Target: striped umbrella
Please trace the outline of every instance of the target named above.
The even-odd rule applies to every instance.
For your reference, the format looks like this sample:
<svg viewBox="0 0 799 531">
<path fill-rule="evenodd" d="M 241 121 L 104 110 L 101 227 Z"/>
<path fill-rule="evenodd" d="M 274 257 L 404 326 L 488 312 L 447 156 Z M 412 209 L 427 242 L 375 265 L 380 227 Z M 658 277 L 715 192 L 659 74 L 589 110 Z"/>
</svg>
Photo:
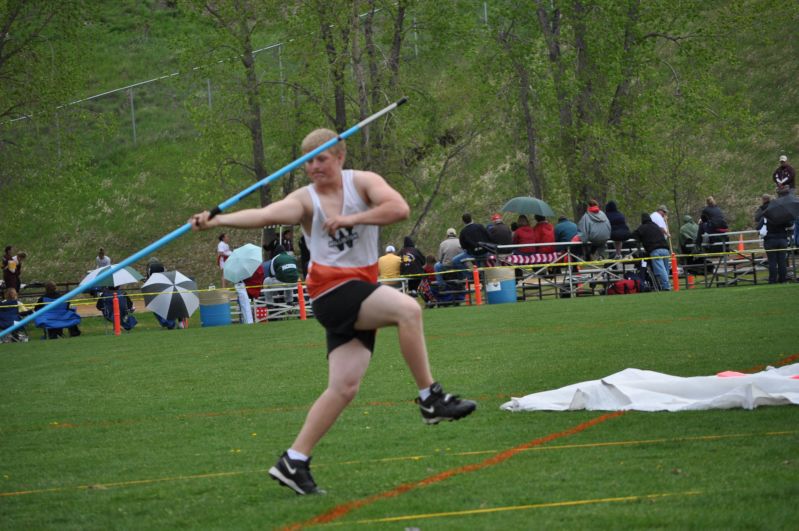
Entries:
<svg viewBox="0 0 799 531">
<path fill-rule="evenodd" d="M 159 273 L 153 273 L 140 289 L 144 295 L 146 307 L 166 320 L 175 320 L 189 317 L 199 308 L 199 299 L 196 294 L 197 286 L 195 282 L 178 271 L 170 271 Z"/>
<path fill-rule="evenodd" d="M 144 277 L 131 267 L 127 266 L 120 269 L 104 280 L 93 285 L 97 287 L 114 287 L 126 284 L 138 282 Z M 81 280 L 80 285 L 86 285 L 94 281 L 95 278 L 109 270 L 114 266 L 108 265 L 91 271 Z"/>
</svg>

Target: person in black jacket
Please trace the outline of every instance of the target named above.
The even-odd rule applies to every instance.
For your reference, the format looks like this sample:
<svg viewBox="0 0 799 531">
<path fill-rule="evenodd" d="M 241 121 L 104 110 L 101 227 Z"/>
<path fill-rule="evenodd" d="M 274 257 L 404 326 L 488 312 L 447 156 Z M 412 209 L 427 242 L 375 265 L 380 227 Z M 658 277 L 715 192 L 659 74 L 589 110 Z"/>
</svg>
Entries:
<svg viewBox="0 0 799 531">
<path fill-rule="evenodd" d="M 788 231 L 793 227 L 793 222 L 789 221 L 782 223 L 778 223 L 768 219 L 766 213 L 765 219 L 766 233 L 763 240 L 763 248 L 767 251 L 767 255 L 769 274 L 768 284 L 779 283 L 783 283 L 787 281 L 787 263 Z M 790 190 L 786 185 L 777 190 L 778 197 L 782 197 L 789 194 Z"/>
<path fill-rule="evenodd" d="M 463 252 L 453 257 L 453 265 L 455 269 L 465 269 L 466 267 L 463 260 L 471 258 L 478 260 L 485 257 L 488 253 L 487 249 L 483 247 L 483 243 L 491 243 L 492 240 L 486 228 L 481 224 L 473 222 L 472 217 L 470 213 L 464 213 L 462 219 L 464 226 L 459 235 L 459 241 Z"/>
<path fill-rule="evenodd" d="M 622 254 L 623 243 L 630 238 L 630 230 L 626 222 L 625 216 L 619 211 L 615 201 L 609 201 L 606 206 L 605 211 L 607 217 L 610 222 L 611 230 L 610 239 L 614 242 L 616 258 L 621 258 Z"/>
<path fill-rule="evenodd" d="M 707 235 L 707 251 L 712 252 L 721 252 L 727 250 L 727 243 L 729 238 L 725 235 L 729 230 L 726 218 L 723 212 L 717 205 L 713 196 L 706 197 L 706 205 L 701 212 L 699 230 L 695 242 L 704 244 L 704 236 Z"/>
<path fill-rule="evenodd" d="M 425 256 L 416 248 L 412 239 L 410 236 L 405 236 L 403 244 L 403 248 L 400 250 L 399 255 L 401 260 L 400 271 L 401 276 L 406 276 L 411 275 L 408 281 L 408 289 L 412 292 L 416 292 L 422 279 L 422 276 L 414 276 L 423 274 L 426 261 Z"/>
<path fill-rule="evenodd" d="M 641 213 L 641 225 L 632 233 L 632 237 L 640 241 L 646 252 L 649 256 L 655 258 L 652 262 L 652 268 L 661 290 L 668 291 L 671 289 L 669 277 L 669 266 L 667 258 L 656 258 L 659 257 L 667 257 L 670 255 L 668 243 L 663 233 L 658 225 L 653 222 L 649 214 Z"/>
</svg>

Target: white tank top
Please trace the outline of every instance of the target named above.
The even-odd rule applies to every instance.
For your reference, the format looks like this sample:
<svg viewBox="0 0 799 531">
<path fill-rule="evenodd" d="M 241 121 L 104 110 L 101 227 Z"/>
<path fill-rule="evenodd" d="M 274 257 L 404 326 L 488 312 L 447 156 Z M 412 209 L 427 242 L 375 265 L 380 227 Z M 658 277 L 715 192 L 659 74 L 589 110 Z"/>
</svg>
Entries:
<svg viewBox="0 0 799 531">
<path fill-rule="evenodd" d="M 378 274 L 378 248 L 379 226 L 359 224 L 351 228 L 339 228 L 334 236 L 329 235 L 322 227 L 326 218 L 319 199 L 312 183 L 306 187 L 313 203 L 313 215 L 310 235 L 303 231 L 311 256 L 311 260 L 307 282 L 309 295 L 313 298 L 319 297 L 350 280 L 358 279 L 370 282 L 377 282 Z M 369 207 L 360 196 L 355 186 L 352 170 L 342 170 L 343 200 L 341 215 L 348 215 L 366 211 Z"/>
</svg>

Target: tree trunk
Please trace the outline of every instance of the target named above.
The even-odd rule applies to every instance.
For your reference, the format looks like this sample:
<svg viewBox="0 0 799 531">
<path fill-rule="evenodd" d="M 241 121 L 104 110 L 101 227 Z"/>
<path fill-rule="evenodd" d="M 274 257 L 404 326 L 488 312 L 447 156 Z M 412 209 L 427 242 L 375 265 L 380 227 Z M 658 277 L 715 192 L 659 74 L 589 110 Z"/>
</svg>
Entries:
<svg viewBox="0 0 799 531">
<path fill-rule="evenodd" d="M 338 132 L 344 131 L 347 127 L 346 104 L 345 69 L 346 61 L 340 55 L 337 49 L 333 32 L 333 25 L 330 13 L 331 6 L 321 1 L 318 5 L 321 27 L 321 34 L 325 43 L 325 49 L 333 82 L 335 109 L 335 127 Z M 342 42 L 346 43 L 348 39 L 348 27 L 341 27 Z"/>
</svg>

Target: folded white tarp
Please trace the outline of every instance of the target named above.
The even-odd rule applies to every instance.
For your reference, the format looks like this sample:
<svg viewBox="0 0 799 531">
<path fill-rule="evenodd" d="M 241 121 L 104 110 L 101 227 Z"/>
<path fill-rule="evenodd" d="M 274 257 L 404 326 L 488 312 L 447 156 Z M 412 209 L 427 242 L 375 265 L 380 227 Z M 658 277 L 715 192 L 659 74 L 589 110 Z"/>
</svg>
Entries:
<svg viewBox="0 0 799 531">
<path fill-rule="evenodd" d="M 574 384 L 558 389 L 531 394 L 521 398 L 514 398 L 502 405 L 501 409 L 509 411 L 566 410 L 604 410 L 673 411 L 740 408 L 753 409 L 759 406 L 799 404 L 799 364 L 793 364 L 776 369 L 771 367 L 759 373 L 749 374 L 726 371 L 713 376 L 679 377 L 651 371 L 629 368 L 601 379 Z"/>
</svg>

